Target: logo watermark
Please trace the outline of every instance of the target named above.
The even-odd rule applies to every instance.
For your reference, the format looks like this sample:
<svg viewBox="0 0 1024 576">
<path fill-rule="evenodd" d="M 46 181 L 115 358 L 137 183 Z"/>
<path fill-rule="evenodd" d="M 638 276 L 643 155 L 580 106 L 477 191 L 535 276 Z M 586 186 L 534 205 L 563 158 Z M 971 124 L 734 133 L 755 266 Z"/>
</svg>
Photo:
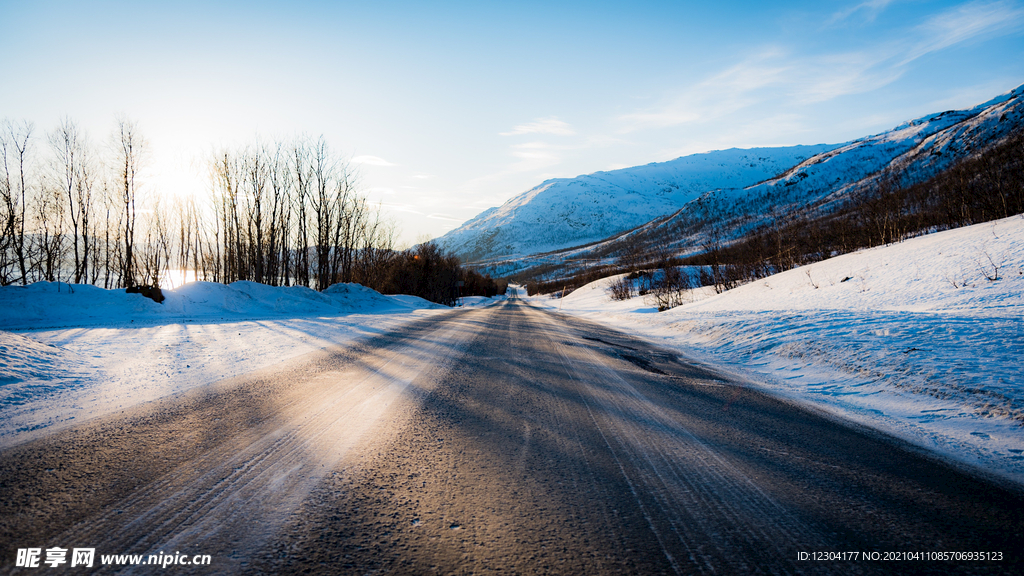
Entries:
<svg viewBox="0 0 1024 576">
<path fill-rule="evenodd" d="M 18 548 L 15 567 L 32 568 L 46 567 L 55 568 L 62 566 L 93 568 L 97 559 L 96 548 L 68 548 L 54 547 L 45 549 L 41 548 Z M 100 554 L 99 565 L 128 566 L 157 566 L 164 568 L 175 566 L 211 565 L 212 559 L 210 555 L 191 555 L 178 552 L 166 554 L 162 551 L 157 554 L 118 554 L 114 555 Z"/>
</svg>

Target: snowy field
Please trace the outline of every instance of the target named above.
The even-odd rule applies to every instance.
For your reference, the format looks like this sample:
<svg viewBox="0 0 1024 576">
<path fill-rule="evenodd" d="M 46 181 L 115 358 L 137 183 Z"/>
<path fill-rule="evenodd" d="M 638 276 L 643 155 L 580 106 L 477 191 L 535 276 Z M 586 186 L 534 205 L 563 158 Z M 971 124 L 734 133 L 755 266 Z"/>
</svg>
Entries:
<svg viewBox="0 0 1024 576">
<path fill-rule="evenodd" d="M 719 366 L 768 391 L 887 432 L 928 449 L 1024 484 L 1024 217 L 1012 218 L 917 238 L 895 245 L 865 250 L 796 269 L 717 295 L 707 288 L 692 292 L 690 303 L 660 314 L 643 296 L 623 301 L 611 301 L 609 286 L 616 278 L 605 279 L 576 290 L 561 301 L 544 296 L 531 297 L 530 302 L 636 333 L 686 356 Z"/>
<path fill-rule="evenodd" d="M 321 293 L 302 287 L 276 288 L 249 282 L 237 282 L 227 286 L 199 281 L 165 293 L 167 300 L 160 305 L 142 296 L 85 285 L 46 283 L 0 288 L 0 447 L 11 445 L 75 423 L 226 378 L 251 372 L 307 353 L 379 334 L 448 308 L 411 296 L 385 296 L 356 284 L 338 284 Z M 485 298 L 467 298 L 466 306 L 481 306 L 493 301 Z"/>
</svg>

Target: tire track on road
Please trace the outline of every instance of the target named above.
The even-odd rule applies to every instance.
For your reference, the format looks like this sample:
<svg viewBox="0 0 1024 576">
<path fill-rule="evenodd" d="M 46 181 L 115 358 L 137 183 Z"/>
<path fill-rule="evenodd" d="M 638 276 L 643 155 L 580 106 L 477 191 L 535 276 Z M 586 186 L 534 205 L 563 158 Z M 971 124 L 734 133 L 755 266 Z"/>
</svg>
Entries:
<svg viewBox="0 0 1024 576">
<path fill-rule="evenodd" d="M 540 312 L 531 311 L 531 315 L 541 318 L 545 332 L 576 388 L 594 424 L 617 463 L 664 554 L 677 574 L 689 573 L 694 566 L 704 573 L 714 573 L 724 565 L 753 574 L 768 564 L 747 565 L 735 551 L 771 550 L 767 555 L 787 571 L 800 571 L 792 561 L 801 547 L 819 548 L 824 544 L 817 534 L 723 457 L 629 383 L 622 372 L 611 367 L 582 340 L 596 340 L 575 335 L 569 327 Z M 688 559 L 685 569 L 676 558 Z M 656 507 L 652 509 L 646 502 L 653 501 Z"/>
<path fill-rule="evenodd" d="M 236 573 L 247 561 L 248 555 L 264 547 L 288 513 L 300 504 L 323 476 L 338 467 L 352 447 L 365 440 L 368 432 L 388 433 L 387 413 L 412 410 L 427 391 L 410 389 L 414 380 L 427 369 L 451 360 L 471 333 L 466 324 L 453 320 L 414 333 L 412 338 L 397 337 L 390 346 L 359 355 L 354 363 L 327 359 L 328 368 L 310 377 L 275 405 L 275 413 L 254 428 L 240 428 L 213 449 L 182 462 L 169 473 L 145 485 L 49 539 L 61 546 L 97 547 L 97 554 L 172 554 L 178 552 L 214 555 L 214 573 Z M 124 573 L 147 572 L 148 567 L 124 568 Z M 209 566 L 197 570 L 210 574 Z M 271 373 L 269 387 L 274 388 Z"/>
</svg>

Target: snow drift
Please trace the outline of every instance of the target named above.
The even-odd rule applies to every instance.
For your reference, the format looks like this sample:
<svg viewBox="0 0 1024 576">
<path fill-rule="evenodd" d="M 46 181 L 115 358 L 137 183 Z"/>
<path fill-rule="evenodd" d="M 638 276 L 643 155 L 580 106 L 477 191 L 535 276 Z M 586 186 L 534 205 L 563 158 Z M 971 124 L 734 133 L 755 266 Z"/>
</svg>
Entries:
<svg viewBox="0 0 1024 576">
<path fill-rule="evenodd" d="M 274 287 L 247 281 L 238 281 L 229 285 L 207 282 L 192 282 L 173 290 L 165 290 L 166 301 L 159 304 L 139 294 L 126 294 L 124 290 L 107 290 L 91 285 L 43 282 L 28 285 L 0 287 L 0 305 L 5 310 L 0 317 L 0 330 L 99 325 L 108 326 L 129 323 L 158 323 L 176 320 L 233 320 L 361 313 L 377 314 L 415 309 L 440 309 L 444 307 L 413 296 L 386 296 L 357 284 L 337 284 L 320 293 L 303 286 Z"/>
</svg>

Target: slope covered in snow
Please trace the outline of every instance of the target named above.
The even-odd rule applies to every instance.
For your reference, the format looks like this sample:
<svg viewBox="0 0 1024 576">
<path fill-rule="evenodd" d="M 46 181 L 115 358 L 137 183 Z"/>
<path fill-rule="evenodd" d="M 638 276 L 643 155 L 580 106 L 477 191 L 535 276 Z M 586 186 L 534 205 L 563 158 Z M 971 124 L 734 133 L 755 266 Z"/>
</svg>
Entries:
<svg viewBox="0 0 1024 576">
<path fill-rule="evenodd" d="M 690 292 L 691 302 L 662 313 L 642 298 L 611 301 L 609 287 L 617 277 L 604 279 L 579 289 L 560 301 L 542 296 L 530 298 L 533 303 L 615 326 L 746 377 L 752 384 L 886 432 L 1024 484 L 1024 304 L 1024 217 L 1017 217 L 924 236 L 895 245 L 860 251 L 792 270 L 717 295 L 708 288 Z"/>
<path fill-rule="evenodd" d="M 733 216 L 755 215 L 773 207 L 784 208 L 789 204 L 805 205 L 824 200 L 835 199 L 858 189 L 873 186 L 886 171 L 897 176 L 903 185 L 922 181 L 955 163 L 1000 141 L 1014 131 L 1024 129 L 1024 85 L 970 109 L 933 114 L 906 122 L 887 132 L 853 141 L 816 155 L 796 165 L 781 176 L 742 190 L 729 191 L 724 195 L 732 206 L 723 208 Z"/>
<path fill-rule="evenodd" d="M 414 308 L 430 309 L 443 307 L 420 298 L 405 296 L 386 296 L 357 284 L 337 284 L 322 292 L 299 286 L 274 287 L 247 281 L 239 281 L 229 285 L 207 282 L 188 283 L 174 290 L 164 290 L 165 301 L 159 304 L 139 294 L 127 294 L 122 290 L 107 290 L 91 285 L 41 282 L 23 286 L 0 287 L 0 305 L 5 309 L 0 318 L 0 330 L 64 327 L 111 326 L 130 324 L 163 323 L 182 320 L 229 320 L 303 316 L 333 316 L 351 312 L 371 313 L 404 312 Z"/>
<path fill-rule="evenodd" d="M 775 213 L 826 203 L 875 184 L 878 177 L 887 169 L 897 170 L 904 185 L 920 181 L 1001 140 L 1013 130 L 1024 130 L 1024 86 L 969 109 L 932 114 L 902 124 L 889 131 L 843 144 L 709 152 L 662 163 L 565 179 L 551 180 L 481 214 L 440 238 L 439 244 L 470 261 L 516 258 L 601 241 L 657 219 L 663 226 L 678 220 L 756 222 Z"/>
<path fill-rule="evenodd" d="M 440 246 L 470 261 L 501 256 L 530 254 L 598 241 L 645 223 L 659 216 L 670 213 L 709 190 L 749 186 L 779 175 L 795 164 L 834 146 L 818 145 L 775 148 L 732 149 L 692 155 L 665 162 L 568 178 L 552 179 L 511 199 L 501 206 L 489 209 L 438 239 Z"/>
</svg>

